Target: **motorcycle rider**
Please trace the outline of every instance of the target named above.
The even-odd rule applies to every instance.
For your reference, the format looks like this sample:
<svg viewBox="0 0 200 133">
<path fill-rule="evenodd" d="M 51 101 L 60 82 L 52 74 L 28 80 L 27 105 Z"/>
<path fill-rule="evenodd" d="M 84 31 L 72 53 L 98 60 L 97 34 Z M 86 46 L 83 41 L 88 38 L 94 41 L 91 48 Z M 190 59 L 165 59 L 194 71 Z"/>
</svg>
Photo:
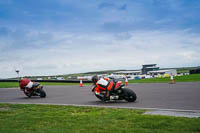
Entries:
<svg viewBox="0 0 200 133">
<path fill-rule="evenodd" d="M 21 90 L 26 90 L 24 91 L 27 95 L 31 95 L 31 92 L 30 91 L 33 86 L 33 82 L 30 80 L 26 78 L 21 78 L 19 81 L 19 85 Z"/>
<path fill-rule="evenodd" d="M 109 80 L 109 78 L 104 78 L 100 77 L 100 78 L 97 76 L 93 76 L 92 79 L 92 81 L 95 86 L 95 92 L 94 92 L 95 94 L 100 96 L 103 97 L 103 99 L 104 101 L 108 100 L 112 100 L 116 98 L 116 97 L 111 96 L 111 93 L 114 86 L 114 84 L 113 80 Z M 101 91 L 102 93 L 102 91 L 106 91 L 105 95 L 103 96 L 102 95 Z"/>
</svg>

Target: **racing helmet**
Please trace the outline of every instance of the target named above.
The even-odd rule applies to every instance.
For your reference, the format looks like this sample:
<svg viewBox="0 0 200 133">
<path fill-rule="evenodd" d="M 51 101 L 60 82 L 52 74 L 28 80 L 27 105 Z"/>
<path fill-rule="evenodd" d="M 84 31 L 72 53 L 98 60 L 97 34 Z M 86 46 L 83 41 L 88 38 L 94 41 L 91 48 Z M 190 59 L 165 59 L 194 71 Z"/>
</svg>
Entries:
<svg viewBox="0 0 200 133">
<path fill-rule="evenodd" d="M 97 77 L 96 75 L 92 77 L 92 81 L 95 85 L 98 80 L 99 79 L 98 76 Z"/>
</svg>

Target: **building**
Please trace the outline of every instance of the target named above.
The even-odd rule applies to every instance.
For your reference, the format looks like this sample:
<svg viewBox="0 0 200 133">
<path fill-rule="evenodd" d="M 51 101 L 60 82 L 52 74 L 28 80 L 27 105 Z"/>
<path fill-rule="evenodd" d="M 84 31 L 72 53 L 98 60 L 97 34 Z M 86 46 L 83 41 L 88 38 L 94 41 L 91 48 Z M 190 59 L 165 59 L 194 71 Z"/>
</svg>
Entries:
<svg viewBox="0 0 200 133">
<path fill-rule="evenodd" d="M 142 65 L 142 71 L 141 69 L 143 75 L 144 74 L 148 74 L 149 71 L 155 71 L 159 70 L 159 67 L 156 67 L 157 64 L 145 64 L 147 65 Z"/>
<path fill-rule="evenodd" d="M 167 69 L 169 70 L 164 70 L 150 71 L 148 73 L 149 75 L 154 76 L 161 75 L 162 76 L 169 75 L 167 76 L 173 75 L 177 75 L 177 73 L 176 69 Z"/>
<path fill-rule="evenodd" d="M 91 80 L 93 76 L 78 76 L 77 79 L 79 80 L 81 79 L 84 80 L 82 79 Z"/>
<path fill-rule="evenodd" d="M 55 79 L 60 80 L 65 80 L 64 77 L 58 77 Z"/>
<path fill-rule="evenodd" d="M 142 69 L 141 70 L 129 71 L 120 71 L 112 73 L 111 76 L 112 77 L 118 79 L 123 78 L 127 77 L 126 78 L 133 79 L 140 78 L 138 79 L 147 78 L 152 78 L 162 76 L 162 77 L 166 77 L 172 75 L 177 75 L 177 73 L 176 69 L 166 69 L 160 70 L 159 67 L 155 66 L 158 64 L 145 64 L 147 65 L 142 65 Z"/>
<path fill-rule="evenodd" d="M 111 77 L 118 79 L 125 78 L 126 77 L 130 79 L 134 79 L 136 77 L 134 76 L 141 75 L 141 70 L 136 70 L 134 71 L 120 71 L 112 73 L 110 76 Z"/>
<path fill-rule="evenodd" d="M 140 75 L 141 73 L 141 71 L 140 70 L 136 70 L 134 71 L 121 71 L 115 72 L 112 74 L 119 75 Z"/>
</svg>

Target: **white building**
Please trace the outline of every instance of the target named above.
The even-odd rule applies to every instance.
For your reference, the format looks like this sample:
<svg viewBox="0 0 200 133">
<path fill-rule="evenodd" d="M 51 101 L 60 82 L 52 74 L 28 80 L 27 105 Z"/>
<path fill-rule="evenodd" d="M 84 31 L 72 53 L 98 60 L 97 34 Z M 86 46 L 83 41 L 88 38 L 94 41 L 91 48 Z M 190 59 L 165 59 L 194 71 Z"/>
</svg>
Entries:
<svg viewBox="0 0 200 133">
<path fill-rule="evenodd" d="M 82 79 L 91 80 L 92 78 L 92 76 L 80 76 L 82 77 L 78 76 L 77 79 L 81 80 L 80 79 L 84 80 Z"/>
<path fill-rule="evenodd" d="M 138 70 L 134 71 L 121 71 L 115 72 L 112 74 L 119 75 L 140 75 L 141 74 L 141 70 Z"/>
<path fill-rule="evenodd" d="M 141 70 L 137 70 L 133 71 L 122 71 L 114 72 L 112 75 L 112 77 L 117 78 L 125 78 L 126 77 L 130 79 L 134 79 L 135 77 L 136 76 L 141 75 L 142 71 L 141 73 Z"/>
<path fill-rule="evenodd" d="M 55 79 L 60 80 L 65 80 L 64 77 L 58 77 Z"/>
<path fill-rule="evenodd" d="M 173 75 L 177 75 L 177 73 L 176 69 L 170 69 L 168 70 L 164 70 L 150 71 L 147 73 L 150 75 L 170 75 L 168 76 Z"/>
</svg>

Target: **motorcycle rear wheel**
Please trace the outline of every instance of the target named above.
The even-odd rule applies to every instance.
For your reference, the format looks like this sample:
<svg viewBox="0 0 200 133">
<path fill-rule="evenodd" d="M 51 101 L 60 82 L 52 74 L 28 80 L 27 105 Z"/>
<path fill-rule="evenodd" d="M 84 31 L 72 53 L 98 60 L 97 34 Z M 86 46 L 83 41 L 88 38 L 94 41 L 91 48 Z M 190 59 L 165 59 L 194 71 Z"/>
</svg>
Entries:
<svg viewBox="0 0 200 133">
<path fill-rule="evenodd" d="M 123 89 L 124 99 L 129 102 L 134 102 L 137 98 L 136 94 L 133 90 L 126 88 Z"/>
<path fill-rule="evenodd" d="M 41 98 L 45 98 L 46 97 L 46 93 L 43 89 L 39 89 L 40 96 Z"/>
</svg>

